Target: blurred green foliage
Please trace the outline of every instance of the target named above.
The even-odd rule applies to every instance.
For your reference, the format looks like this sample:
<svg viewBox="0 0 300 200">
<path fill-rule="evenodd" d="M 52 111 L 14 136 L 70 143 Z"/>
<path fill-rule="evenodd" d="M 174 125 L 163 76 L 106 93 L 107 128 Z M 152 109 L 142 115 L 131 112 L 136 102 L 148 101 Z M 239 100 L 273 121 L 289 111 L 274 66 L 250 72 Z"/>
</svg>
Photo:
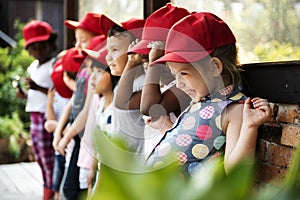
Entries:
<svg viewBox="0 0 300 200">
<path fill-rule="evenodd" d="M 271 62 L 278 61 L 295 60 L 299 60 L 300 56 L 300 48 L 298 45 L 297 47 L 293 46 L 292 45 L 291 43 L 283 44 L 276 40 L 271 41 L 264 44 L 259 44 L 255 47 L 254 51 L 258 58 L 259 62 Z"/>
<path fill-rule="evenodd" d="M 12 48 L 7 47 L 5 48 L 0 48 L 0 103 L 1 107 L 0 112 L 0 116 L 7 116 L 12 119 L 12 113 L 17 113 L 22 122 L 24 122 L 24 128 L 27 129 L 29 128 L 29 115 L 25 112 L 25 108 L 26 100 L 17 98 L 15 90 L 12 86 L 11 82 L 13 78 L 17 75 L 22 76 L 26 75 L 26 70 L 27 68 L 33 60 L 33 59 L 24 48 L 24 40 L 22 37 L 22 29 L 25 25 L 17 19 L 14 24 L 15 29 L 19 32 L 16 34 L 15 39 L 17 43 L 16 47 Z"/>
<path fill-rule="evenodd" d="M 300 147 L 296 152 L 285 180 L 281 187 L 271 185 L 262 185 L 258 188 L 255 182 L 254 175 L 255 168 L 251 162 L 245 160 L 239 164 L 227 175 L 224 171 L 223 158 L 221 157 L 211 160 L 205 163 L 196 174 L 189 179 L 184 178 L 180 172 L 180 165 L 172 164 L 158 170 L 147 170 L 143 173 L 139 170 L 135 173 L 135 166 L 140 166 L 132 156 L 131 160 L 128 156 L 125 163 L 121 153 L 110 157 L 113 160 L 112 163 L 120 162 L 124 165 L 129 166 L 133 166 L 133 171 L 127 171 L 117 170 L 114 166 L 110 165 L 101 164 L 101 170 L 97 186 L 92 196 L 92 199 L 103 200 L 109 199 L 120 200 L 209 200 L 295 200 L 300 198 Z M 100 149 L 99 153 L 104 152 L 113 152 L 115 147 L 109 145 L 104 148 Z M 100 147 L 103 143 L 99 139 L 96 144 Z M 95 134 L 102 134 L 99 130 Z"/>
<path fill-rule="evenodd" d="M 3 139 L 9 139 L 9 153 L 17 159 L 20 154 L 20 148 L 21 148 L 18 142 L 19 137 L 20 138 L 29 138 L 29 136 L 28 132 L 24 130 L 24 124 L 20 119 L 17 112 L 13 112 L 11 116 L 11 117 L 7 115 L 3 117 L 1 115 L 0 118 L 0 125 L 1 123 L 0 130 L 0 138 Z"/>
<path fill-rule="evenodd" d="M 17 19 L 14 23 L 14 27 L 19 31 L 14 38 L 17 43 L 16 47 L 12 48 L 7 47 L 5 48 L 0 48 L 0 103 L 1 107 L 0 112 L 0 138 L 9 138 L 9 153 L 16 158 L 18 158 L 20 151 L 20 146 L 18 142 L 19 137 L 21 136 L 24 138 L 29 138 L 29 128 L 30 122 L 29 115 L 25 111 L 26 100 L 20 99 L 16 96 L 16 92 L 12 85 L 12 79 L 17 75 L 23 77 L 26 73 L 27 68 L 33 60 L 33 59 L 24 48 L 24 40 L 22 37 L 22 30 L 25 25 Z"/>
</svg>

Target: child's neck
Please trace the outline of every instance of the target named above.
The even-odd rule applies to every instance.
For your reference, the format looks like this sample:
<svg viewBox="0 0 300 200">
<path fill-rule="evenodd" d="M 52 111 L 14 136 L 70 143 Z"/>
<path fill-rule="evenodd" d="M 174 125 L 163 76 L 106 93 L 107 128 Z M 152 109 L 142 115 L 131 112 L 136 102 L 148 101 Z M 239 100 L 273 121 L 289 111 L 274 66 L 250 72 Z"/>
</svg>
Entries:
<svg viewBox="0 0 300 200">
<path fill-rule="evenodd" d="M 113 97 L 113 92 L 111 91 L 112 92 L 108 92 L 101 94 L 104 96 L 101 98 L 105 98 L 104 110 L 112 103 Z"/>
<path fill-rule="evenodd" d="M 41 65 L 47 62 L 51 59 L 50 55 L 49 57 L 42 60 L 39 60 L 39 65 Z"/>
</svg>

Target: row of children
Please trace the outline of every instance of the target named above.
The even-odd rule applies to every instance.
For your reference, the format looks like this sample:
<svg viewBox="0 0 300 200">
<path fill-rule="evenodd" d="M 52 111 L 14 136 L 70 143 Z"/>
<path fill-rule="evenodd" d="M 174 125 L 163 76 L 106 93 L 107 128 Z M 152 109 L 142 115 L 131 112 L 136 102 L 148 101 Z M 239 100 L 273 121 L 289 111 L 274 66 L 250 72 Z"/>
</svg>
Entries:
<svg viewBox="0 0 300 200">
<path fill-rule="evenodd" d="M 134 18 L 119 24 L 103 14 L 88 13 L 79 21 L 66 20 L 65 25 L 75 31 L 76 43 L 75 47 L 67 50 L 55 59 L 50 56 L 55 42 L 52 29 L 47 23 L 34 20 L 25 26 L 23 33 L 29 53 L 36 59 L 27 70 L 30 76 L 27 81 L 30 86 L 27 96 L 26 111 L 30 112 L 31 120 L 30 130 L 36 159 L 42 170 L 44 181 L 44 199 L 49 199 L 55 191 L 55 199 L 73 199 L 93 197 L 93 191 L 96 187 L 95 178 L 99 170 L 100 163 L 121 170 L 128 170 L 110 163 L 109 155 L 98 155 L 97 146 L 93 141 L 96 127 L 102 131 L 112 142 L 116 138 L 121 138 L 125 143 L 127 153 L 133 154 L 140 162 L 145 164 L 145 170 L 155 170 L 175 161 L 181 166 L 183 175 L 187 177 L 192 176 L 200 167 L 202 162 L 224 153 L 224 167 L 227 172 L 246 157 L 254 158 L 258 127 L 265 122 L 270 113 L 270 108 L 267 100 L 259 98 L 249 99 L 241 92 L 236 38 L 226 23 L 214 14 L 206 12 L 192 12 L 169 3 L 150 15 L 146 20 Z M 174 153 L 176 159 L 167 160 Z"/>
</svg>

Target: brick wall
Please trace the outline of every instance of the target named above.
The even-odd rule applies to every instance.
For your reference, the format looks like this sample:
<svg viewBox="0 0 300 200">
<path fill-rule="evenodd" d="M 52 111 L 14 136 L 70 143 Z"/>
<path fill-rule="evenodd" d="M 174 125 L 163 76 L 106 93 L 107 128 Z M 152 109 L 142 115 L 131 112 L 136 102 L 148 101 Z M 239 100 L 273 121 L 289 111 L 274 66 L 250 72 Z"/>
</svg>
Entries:
<svg viewBox="0 0 300 200">
<path fill-rule="evenodd" d="M 289 168 L 290 163 L 293 157 L 294 152 L 300 137 L 300 106 L 293 104 L 283 104 L 271 103 L 272 111 L 272 115 L 264 125 L 260 127 L 259 132 L 257 146 L 257 153 L 258 163 L 256 171 L 256 179 L 259 184 L 271 184 L 275 185 L 280 186 L 285 177 L 286 173 Z"/>
</svg>

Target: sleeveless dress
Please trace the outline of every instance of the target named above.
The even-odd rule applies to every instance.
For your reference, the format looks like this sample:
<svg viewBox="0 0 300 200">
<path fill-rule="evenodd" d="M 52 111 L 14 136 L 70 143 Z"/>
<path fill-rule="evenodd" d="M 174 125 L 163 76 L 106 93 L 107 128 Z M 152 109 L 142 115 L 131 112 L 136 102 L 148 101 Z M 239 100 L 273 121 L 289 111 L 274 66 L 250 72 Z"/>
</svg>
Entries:
<svg viewBox="0 0 300 200">
<path fill-rule="evenodd" d="M 195 171 L 201 167 L 203 161 L 207 160 L 219 154 L 224 151 L 226 139 L 225 135 L 221 127 L 221 115 L 226 113 L 222 113 L 229 104 L 236 103 L 244 103 L 247 97 L 241 93 L 239 89 L 230 85 L 215 94 L 204 98 L 200 102 L 190 105 L 178 118 L 171 129 L 168 130 L 160 142 L 152 152 L 147 160 L 147 165 L 154 168 L 159 168 L 175 162 L 182 166 L 183 174 L 185 175 L 192 176 L 195 172 Z"/>
</svg>

